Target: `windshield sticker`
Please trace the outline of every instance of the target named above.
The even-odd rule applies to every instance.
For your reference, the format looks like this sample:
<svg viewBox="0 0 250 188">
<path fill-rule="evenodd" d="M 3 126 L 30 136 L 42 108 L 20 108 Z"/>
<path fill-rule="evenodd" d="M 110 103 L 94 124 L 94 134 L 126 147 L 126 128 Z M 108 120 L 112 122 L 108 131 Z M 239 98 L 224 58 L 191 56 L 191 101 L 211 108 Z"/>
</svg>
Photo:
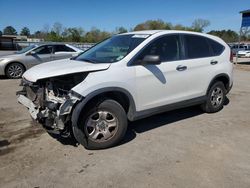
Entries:
<svg viewBox="0 0 250 188">
<path fill-rule="evenodd" d="M 133 35 L 132 38 L 145 38 L 149 37 L 149 35 L 137 34 L 135 35 Z"/>
<path fill-rule="evenodd" d="M 124 56 L 120 55 L 122 56 L 117 57 L 116 61 L 117 60 L 118 61 L 122 59 L 123 59 Z"/>
</svg>

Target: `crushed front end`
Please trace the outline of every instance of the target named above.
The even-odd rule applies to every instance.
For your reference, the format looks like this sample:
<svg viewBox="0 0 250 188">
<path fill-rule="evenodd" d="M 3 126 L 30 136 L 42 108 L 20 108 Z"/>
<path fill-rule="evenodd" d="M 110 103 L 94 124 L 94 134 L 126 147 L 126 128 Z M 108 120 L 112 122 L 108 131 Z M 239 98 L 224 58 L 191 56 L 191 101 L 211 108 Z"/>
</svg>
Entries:
<svg viewBox="0 0 250 188">
<path fill-rule="evenodd" d="M 27 107 L 32 118 L 42 124 L 47 130 L 59 133 L 64 136 L 70 135 L 71 116 L 72 110 L 75 104 L 80 101 L 82 97 L 78 94 L 70 90 L 86 78 L 87 74 L 80 73 L 76 74 L 56 77 L 43 79 L 38 81 L 34 83 L 28 81 L 23 78 L 20 85 L 23 86 L 23 90 L 17 92 L 18 102 L 22 104 Z"/>
</svg>

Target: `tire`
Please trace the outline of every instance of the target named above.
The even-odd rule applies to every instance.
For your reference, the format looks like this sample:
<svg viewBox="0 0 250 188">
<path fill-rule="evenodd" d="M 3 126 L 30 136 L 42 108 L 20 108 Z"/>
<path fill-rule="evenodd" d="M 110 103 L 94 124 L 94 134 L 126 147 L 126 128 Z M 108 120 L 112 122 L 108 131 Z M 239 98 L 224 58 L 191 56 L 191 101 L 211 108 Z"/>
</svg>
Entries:
<svg viewBox="0 0 250 188">
<path fill-rule="evenodd" d="M 6 71 L 6 76 L 11 79 L 16 79 L 21 78 L 23 74 L 25 71 L 25 69 L 23 65 L 19 63 L 12 63 L 8 65 L 7 65 L 6 69 L 5 73 Z"/>
<path fill-rule="evenodd" d="M 104 101 L 88 106 L 87 110 L 83 110 L 85 111 L 78 114 L 80 115 L 77 117 L 78 121 L 73 120 L 73 129 L 73 133 L 77 141 L 87 149 L 103 149 L 115 146 L 121 141 L 125 134 L 127 129 L 127 118 L 124 108 L 116 101 L 109 99 L 104 100 Z M 77 121 L 77 125 L 74 125 L 76 123 Z"/>
<path fill-rule="evenodd" d="M 226 95 L 226 90 L 224 85 L 221 81 L 217 81 L 211 86 L 207 94 L 207 98 L 205 103 L 201 105 L 202 110 L 207 113 L 214 113 L 220 111 L 223 107 L 225 101 Z"/>
</svg>

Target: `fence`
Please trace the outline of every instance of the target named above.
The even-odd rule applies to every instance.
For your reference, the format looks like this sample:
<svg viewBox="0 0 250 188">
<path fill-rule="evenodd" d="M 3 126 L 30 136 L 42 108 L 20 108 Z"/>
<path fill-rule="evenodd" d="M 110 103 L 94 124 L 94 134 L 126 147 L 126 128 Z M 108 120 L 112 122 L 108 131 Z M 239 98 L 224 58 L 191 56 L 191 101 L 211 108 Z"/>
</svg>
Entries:
<svg viewBox="0 0 250 188">
<path fill-rule="evenodd" d="M 40 45 L 38 44 L 69 44 L 78 48 L 82 49 L 84 51 L 88 49 L 94 45 L 96 43 L 81 43 L 65 42 L 34 42 L 20 41 L 15 42 L 18 43 L 16 44 L 22 48 L 32 45 L 36 44 Z"/>
<path fill-rule="evenodd" d="M 36 45 L 45 44 L 69 44 L 83 50 L 84 51 L 88 49 L 94 45 L 96 43 L 81 43 L 65 42 L 35 42 L 19 41 L 13 41 L 7 42 L 1 41 L 0 50 L 21 50 L 21 49 L 31 45 L 38 44 Z"/>
</svg>

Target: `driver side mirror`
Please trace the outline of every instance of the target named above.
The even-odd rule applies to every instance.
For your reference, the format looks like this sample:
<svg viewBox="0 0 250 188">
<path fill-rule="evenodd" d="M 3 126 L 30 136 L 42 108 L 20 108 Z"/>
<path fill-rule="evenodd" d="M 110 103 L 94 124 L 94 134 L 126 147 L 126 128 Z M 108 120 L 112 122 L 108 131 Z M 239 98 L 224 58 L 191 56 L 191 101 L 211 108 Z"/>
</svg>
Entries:
<svg viewBox="0 0 250 188">
<path fill-rule="evenodd" d="M 148 55 L 144 56 L 144 57 L 142 61 L 143 64 L 148 64 L 157 65 L 161 63 L 160 56 L 158 55 Z"/>
<path fill-rule="evenodd" d="M 36 52 L 34 51 L 32 51 L 27 54 L 28 55 L 36 55 Z"/>
</svg>

